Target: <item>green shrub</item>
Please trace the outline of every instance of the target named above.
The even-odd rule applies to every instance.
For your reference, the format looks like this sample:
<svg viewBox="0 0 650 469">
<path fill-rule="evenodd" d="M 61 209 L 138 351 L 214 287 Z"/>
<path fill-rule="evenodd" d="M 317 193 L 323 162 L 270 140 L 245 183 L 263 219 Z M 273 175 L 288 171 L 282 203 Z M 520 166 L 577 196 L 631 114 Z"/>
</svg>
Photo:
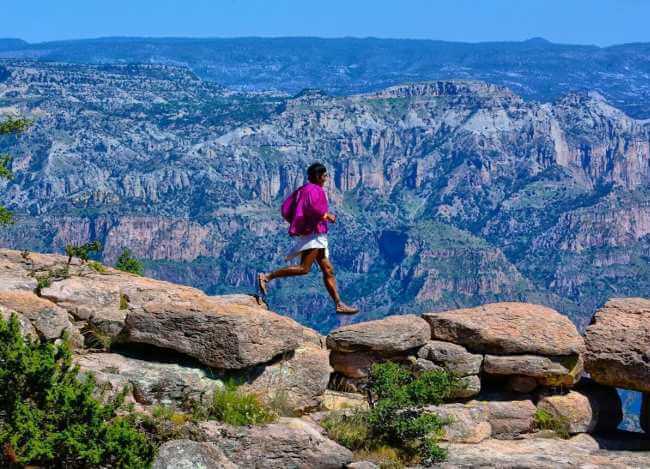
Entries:
<svg viewBox="0 0 650 469">
<path fill-rule="evenodd" d="M 4 468 L 12 463 L 52 467 L 80 468 L 104 466 L 127 468 L 149 467 L 156 451 L 143 432 L 139 431 L 133 414 L 118 415 L 124 401 L 124 392 L 104 403 L 93 396 L 97 388 L 91 375 L 80 380 L 77 367 L 73 366 L 70 346 L 65 342 L 59 346 L 23 338 L 21 334 L 18 320 L 13 315 L 9 321 L 0 319 L 0 443 L 3 447 Z"/>
<path fill-rule="evenodd" d="M 128 249 L 124 248 L 122 253 L 118 259 L 115 267 L 119 270 L 141 276 L 144 274 L 144 267 L 141 261 L 133 257 L 131 253 Z"/>
<path fill-rule="evenodd" d="M 95 261 L 89 261 L 88 263 L 88 267 L 89 267 L 93 270 L 99 273 L 106 273 L 107 271 L 106 267 L 99 262 Z"/>
<path fill-rule="evenodd" d="M 358 411 L 351 414 L 332 414 L 325 419 L 322 424 L 332 438 L 352 450 L 372 451 L 380 447 L 395 449 L 404 462 L 420 462 L 429 463 L 444 460 L 447 452 L 436 444 L 447 422 L 435 414 L 424 410 L 424 405 L 439 404 L 458 386 L 458 380 L 444 371 L 429 371 L 416 374 L 407 368 L 391 362 L 372 365 L 369 382 L 370 398 L 370 411 Z"/>
<path fill-rule="evenodd" d="M 327 432 L 330 437 L 342 445 L 352 450 L 359 450 L 369 448 L 370 428 L 368 422 L 368 411 L 356 410 L 349 414 L 346 413 L 332 412 L 321 421 L 321 425 Z"/>
<path fill-rule="evenodd" d="M 83 262 L 89 261 L 89 257 L 92 252 L 99 253 L 102 249 L 102 244 L 98 241 L 93 241 L 93 242 L 82 244 L 84 245 L 72 245 L 70 244 L 66 246 L 65 251 L 68 256 L 68 266 L 71 262 L 73 257 L 78 257 Z"/>
<path fill-rule="evenodd" d="M 534 425 L 536 429 L 543 430 L 550 430 L 556 433 L 561 438 L 566 439 L 570 437 L 568 421 L 560 416 L 556 416 L 543 409 L 537 409 L 534 415 Z"/>
<path fill-rule="evenodd" d="M 277 416 L 266 406 L 262 403 L 258 396 L 248 393 L 243 392 L 235 381 L 227 381 L 222 389 L 215 392 L 210 408 L 208 410 L 210 417 L 231 425 L 244 425 L 268 423 L 276 419 Z"/>
</svg>

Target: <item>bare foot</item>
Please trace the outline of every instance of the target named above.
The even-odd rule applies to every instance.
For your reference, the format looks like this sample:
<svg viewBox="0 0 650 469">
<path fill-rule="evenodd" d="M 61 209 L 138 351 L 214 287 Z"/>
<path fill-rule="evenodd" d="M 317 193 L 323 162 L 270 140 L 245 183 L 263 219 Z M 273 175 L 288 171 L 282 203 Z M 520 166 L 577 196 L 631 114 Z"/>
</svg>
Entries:
<svg viewBox="0 0 650 469">
<path fill-rule="evenodd" d="M 267 287 L 268 280 L 265 274 L 263 273 L 259 273 L 258 276 L 258 287 L 261 293 L 265 296 L 266 296 L 268 292 Z"/>
<path fill-rule="evenodd" d="M 336 305 L 336 313 L 339 314 L 355 314 L 359 312 L 359 309 L 355 307 L 349 306 L 341 302 Z"/>
</svg>

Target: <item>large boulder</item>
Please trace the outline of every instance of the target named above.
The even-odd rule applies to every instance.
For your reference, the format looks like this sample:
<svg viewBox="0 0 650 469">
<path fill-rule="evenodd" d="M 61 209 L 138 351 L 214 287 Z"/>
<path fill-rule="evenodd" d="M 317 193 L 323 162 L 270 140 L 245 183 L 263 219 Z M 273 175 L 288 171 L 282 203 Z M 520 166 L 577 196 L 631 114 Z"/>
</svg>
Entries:
<svg viewBox="0 0 650 469">
<path fill-rule="evenodd" d="M 159 448 L 157 456 L 152 466 L 152 469 L 237 469 L 239 466 L 233 464 L 217 446 L 209 442 L 198 442 L 186 439 L 184 440 L 172 440 L 165 443 Z"/>
<path fill-rule="evenodd" d="M 529 354 L 555 356 L 578 355 L 584 350 L 584 342 L 576 328 L 567 317 L 550 308 L 538 305 L 524 303 L 507 302 L 486 305 L 474 308 L 455 310 L 437 313 L 427 313 L 422 316 L 431 325 L 432 339 L 451 342 L 465 346 L 470 352 L 497 354 Z"/>
<path fill-rule="evenodd" d="M 104 275 L 97 274 L 81 277 L 72 277 L 54 282 L 49 287 L 41 289 L 41 296 L 54 302 L 60 307 L 65 309 L 79 320 L 88 321 L 96 329 L 111 338 L 117 337 L 124 329 L 127 312 L 126 299 L 121 292 L 120 276 Z"/>
<path fill-rule="evenodd" d="M 81 277 L 76 276 L 57 282 L 42 290 L 42 295 L 66 309 L 80 319 L 87 320 L 96 328 L 121 342 L 142 343 L 177 351 L 195 358 L 209 366 L 222 369 L 240 369 L 267 362 L 281 354 L 295 349 L 302 341 L 304 328 L 291 319 L 276 314 L 257 304 L 252 297 L 245 295 L 230 295 L 222 297 L 211 297 L 196 289 L 119 272 L 111 269 L 104 273 L 89 273 Z"/>
<path fill-rule="evenodd" d="M 615 430 L 622 420 L 622 410 L 620 398 L 615 389 L 593 384 L 580 385 L 579 391 L 571 391 L 563 395 L 552 395 L 543 397 L 537 404 L 537 408 L 545 411 L 565 422 L 569 433 L 580 433 L 598 431 L 608 431 Z"/>
<path fill-rule="evenodd" d="M 480 371 L 483 358 L 482 354 L 473 354 L 467 351 L 465 347 L 449 342 L 433 340 L 426 343 L 418 352 L 418 357 L 428 360 L 432 362 L 457 376 L 477 375 Z"/>
<path fill-rule="evenodd" d="M 338 352 L 348 352 L 369 351 L 376 352 L 384 356 L 397 355 L 424 345 L 431 337 L 430 327 L 422 318 L 412 315 L 404 315 L 402 316 L 391 316 L 384 319 L 359 323 L 341 327 L 331 332 L 326 339 L 327 347 Z"/>
<path fill-rule="evenodd" d="M 66 311 L 55 304 L 45 299 L 39 297 L 32 292 L 22 291 L 11 291 L 7 292 L 0 292 L 0 307 L 4 312 L 4 316 L 15 312 L 28 319 L 41 338 L 48 340 L 60 338 L 66 331 L 75 345 L 80 345 L 82 341 L 81 335 L 75 326 L 71 322 Z"/>
<path fill-rule="evenodd" d="M 580 355 L 549 357 L 525 354 L 504 356 L 496 355 L 486 355 L 483 366 L 484 373 L 495 375 L 521 375 L 535 378 L 539 384 L 550 386 L 558 386 L 562 385 L 571 386 L 579 380 L 583 370 L 583 363 Z"/>
<path fill-rule="evenodd" d="M 157 362 L 124 356 L 116 353 L 93 353 L 75 357 L 75 362 L 79 365 L 81 373 L 92 373 L 100 385 L 106 385 L 114 392 L 120 391 L 126 386 L 130 387 L 135 401 L 144 405 L 150 405 L 159 403 L 180 405 L 190 400 L 201 401 L 208 401 L 215 390 L 222 388 L 223 384 L 220 380 L 212 377 L 210 372 L 199 367 L 174 363 Z"/>
<path fill-rule="evenodd" d="M 301 413 L 319 407 L 321 402 L 320 396 L 324 393 L 327 388 L 332 370 L 329 361 L 329 351 L 316 347 L 308 343 L 281 358 L 278 362 L 264 367 L 260 370 L 252 370 L 249 384 L 245 385 L 246 389 L 261 395 L 266 399 L 276 400 L 282 399 L 293 412 Z"/>
<path fill-rule="evenodd" d="M 241 467 L 250 468 L 280 469 L 291 468 L 318 469 L 339 469 L 352 461 L 352 452 L 324 436 L 320 427 L 306 420 L 293 418 L 282 418 L 277 422 L 261 426 L 233 427 L 213 422 L 205 422 L 200 425 L 205 434 L 206 440 L 214 443 L 223 450 L 229 460 L 234 461 Z"/>
<path fill-rule="evenodd" d="M 610 300 L 596 312 L 586 331 L 585 340 L 586 344 L 585 367 L 593 379 L 602 384 L 645 392 L 650 392 L 650 300 L 639 298 L 616 298 Z"/>
</svg>

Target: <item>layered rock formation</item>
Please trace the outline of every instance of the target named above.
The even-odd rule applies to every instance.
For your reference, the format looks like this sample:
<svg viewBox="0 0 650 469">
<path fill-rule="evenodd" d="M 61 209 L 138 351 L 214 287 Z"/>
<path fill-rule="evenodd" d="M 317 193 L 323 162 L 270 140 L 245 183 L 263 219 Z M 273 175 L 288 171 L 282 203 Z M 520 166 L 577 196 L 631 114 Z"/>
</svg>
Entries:
<svg viewBox="0 0 650 469">
<path fill-rule="evenodd" d="M 188 437 L 163 443 L 154 467 L 287 468 L 373 467 L 370 461 L 351 462 L 359 456 L 329 439 L 317 423 L 329 412 L 345 412 L 363 405 L 369 366 L 380 361 L 397 361 L 416 370 L 444 369 L 458 377 L 461 387 L 442 404 L 423 409 L 448 420 L 440 439 L 451 455 L 440 467 L 589 467 L 601 465 L 616 467 L 642 467 L 650 465 L 649 438 L 615 431 L 622 417 L 621 402 L 613 386 L 631 385 L 636 370 L 648 366 L 648 354 L 634 352 L 645 343 L 623 342 L 624 331 L 637 338 L 648 325 L 647 299 L 614 299 L 596 315 L 584 341 L 572 323 L 552 309 L 524 303 L 497 303 L 471 309 L 393 317 L 341 327 L 325 338 L 289 319 L 278 315 L 248 296 L 208 296 L 192 288 L 135 276 L 75 260 L 68 265 L 64 257 L 0 249 L 0 306 L 3 316 L 17 314 L 24 333 L 48 341 L 57 341 L 65 334 L 72 338 L 80 373 L 92 373 L 99 382 L 116 391 L 128 386 L 128 399 L 146 411 L 156 404 L 180 405 L 189 399 L 201 401 L 223 386 L 222 377 L 234 375 L 243 380 L 245 389 L 269 400 L 282 393 L 288 407 L 296 416 L 260 426 L 234 427 L 213 421 L 201 422 Z M 571 439 L 560 440 L 542 426 L 549 415 L 555 432 Z M 582 356 L 595 381 L 582 377 Z M 176 327 L 169 327 L 169 318 L 174 318 Z M 604 337 L 615 334 L 614 344 Z M 609 368 L 601 353 L 612 361 Z M 620 357 L 634 357 L 628 363 Z"/>
<path fill-rule="evenodd" d="M 593 311 L 612 295 L 650 296 L 647 277 L 650 224 L 647 189 L 650 172 L 650 128 L 648 122 L 630 118 L 596 93 L 573 93 L 550 103 L 528 102 L 503 87 L 478 82 L 446 81 L 402 85 L 362 95 L 331 97 L 313 90 L 291 98 L 269 94 L 234 93 L 201 80 L 186 70 L 167 66 L 89 66 L 8 61 L 0 83 L 1 112 L 18 111 L 35 120 L 34 126 L 19 138 L 0 141 L 0 149 L 16 156 L 11 165 L 16 177 L 0 186 L 0 202 L 16 211 L 20 223 L 0 235 L 0 246 L 60 252 L 66 244 L 98 239 L 104 243 L 103 260 L 111 264 L 125 246 L 146 262 L 149 275 L 199 288 L 212 294 L 251 291 L 256 271 L 279 265 L 288 242 L 277 208 L 282 197 L 304 180 L 304 168 L 316 158 L 327 164 L 333 177 L 329 195 L 340 222 L 332 230 L 332 257 L 349 298 L 363 306 L 362 320 L 373 320 L 390 314 L 437 311 L 503 301 L 525 301 L 547 305 L 569 315 L 582 329 Z M 317 314 L 329 305 L 329 299 L 311 278 L 273 284 L 270 300 L 273 307 L 325 332 L 339 325 L 333 316 Z"/>
</svg>

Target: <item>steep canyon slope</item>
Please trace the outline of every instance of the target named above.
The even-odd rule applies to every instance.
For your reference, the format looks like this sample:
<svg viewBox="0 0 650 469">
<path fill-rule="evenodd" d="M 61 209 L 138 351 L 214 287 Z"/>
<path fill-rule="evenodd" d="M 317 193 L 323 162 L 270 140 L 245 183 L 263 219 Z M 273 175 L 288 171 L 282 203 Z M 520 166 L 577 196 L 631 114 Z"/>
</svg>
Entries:
<svg viewBox="0 0 650 469">
<path fill-rule="evenodd" d="M 280 265 L 289 242 L 277 208 L 284 195 L 303 181 L 304 167 L 316 159 L 328 164 L 334 177 L 328 193 L 341 222 L 332 228 L 332 254 L 344 295 L 362 307 L 361 321 L 393 313 L 446 309 L 500 300 L 530 301 L 557 307 L 582 327 L 607 297 L 650 296 L 650 122 L 628 117 L 595 92 L 569 94 L 552 103 L 529 102 L 503 87 L 472 81 L 438 81 L 401 85 L 370 93 L 336 98 L 311 89 L 292 97 L 267 93 L 236 93 L 204 81 L 182 68 L 154 65 L 70 65 L 6 61 L 0 74 L 0 112 L 20 112 L 34 119 L 33 127 L 19 138 L 2 141 L 0 150 L 12 153 L 15 178 L 0 187 L 0 201 L 18 214 L 18 224 L 0 232 L 0 246 L 60 252 L 66 243 L 98 239 L 104 243 L 103 261 L 113 262 L 125 246 L 145 260 L 149 274 L 216 293 L 252 290 L 255 271 Z M 323 331 L 337 325 L 337 319 L 325 313 L 327 302 L 316 275 L 272 285 L 271 306 Z"/>
</svg>

